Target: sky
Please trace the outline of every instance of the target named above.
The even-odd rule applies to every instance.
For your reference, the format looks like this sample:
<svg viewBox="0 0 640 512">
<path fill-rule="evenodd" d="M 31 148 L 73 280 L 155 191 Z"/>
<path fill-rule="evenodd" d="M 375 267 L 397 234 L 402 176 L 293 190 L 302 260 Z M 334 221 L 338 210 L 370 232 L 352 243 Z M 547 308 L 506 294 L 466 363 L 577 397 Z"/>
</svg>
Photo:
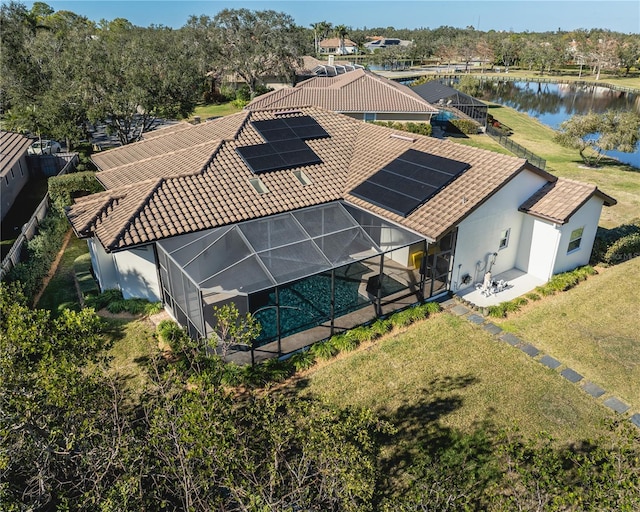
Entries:
<svg viewBox="0 0 640 512">
<path fill-rule="evenodd" d="M 138 26 L 161 25 L 174 28 L 183 27 L 190 15 L 206 15 L 212 17 L 222 9 L 274 10 L 289 14 L 298 26 L 309 27 L 315 23 L 323 21 L 356 29 L 386 27 L 413 29 L 422 28 L 434 29 L 443 26 L 463 28 L 470 26 L 483 31 L 543 32 L 547 31 L 600 28 L 618 32 L 640 34 L 640 0 L 447 0 L 295 0 L 281 1 L 259 0 L 198 0 L 45 0 L 55 11 L 68 10 L 96 21 L 123 18 Z M 29 8 L 34 2 L 18 0 Z"/>
</svg>

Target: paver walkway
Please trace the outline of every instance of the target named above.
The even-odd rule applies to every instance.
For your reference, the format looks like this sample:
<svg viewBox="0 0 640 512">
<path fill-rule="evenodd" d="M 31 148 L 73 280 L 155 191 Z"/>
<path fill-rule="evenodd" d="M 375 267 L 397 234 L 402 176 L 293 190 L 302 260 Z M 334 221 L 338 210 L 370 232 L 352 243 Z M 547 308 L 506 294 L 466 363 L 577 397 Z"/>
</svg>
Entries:
<svg viewBox="0 0 640 512">
<path fill-rule="evenodd" d="M 600 386 L 585 379 L 585 377 L 573 369 L 565 365 L 550 355 L 542 353 L 538 348 L 513 334 L 505 332 L 497 325 L 491 322 L 486 318 L 452 298 L 440 303 L 444 310 L 452 314 L 465 319 L 488 332 L 501 341 L 521 350 L 532 358 L 550 369 L 555 371 L 570 382 L 577 385 L 595 399 L 602 400 L 603 404 L 618 414 L 627 416 L 630 422 L 640 429 L 640 413 L 630 413 L 630 406 L 608 392 Z"/>
</svg>

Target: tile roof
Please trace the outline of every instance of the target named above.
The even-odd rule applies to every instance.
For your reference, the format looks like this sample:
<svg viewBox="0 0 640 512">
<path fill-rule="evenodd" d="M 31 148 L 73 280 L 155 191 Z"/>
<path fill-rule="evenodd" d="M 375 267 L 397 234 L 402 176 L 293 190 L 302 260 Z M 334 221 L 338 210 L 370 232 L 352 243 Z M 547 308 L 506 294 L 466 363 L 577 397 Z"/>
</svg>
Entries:
<svg viewBox="0 0 640 512">
<path fill-rule="evenodd" d="M 322 48 L 327 48 L 340 47 L 341 43 L 340 38 L 328 38 L 320 41 L 319 46 Z M 344 47 L 356 47 L 357 45 L 356 43 L 345 37 L 344 42 Z"/>
<path fill-rule="evenodd" d="M 520 206 L 520 211 L 564 225 L 576 211 L 594 195 L 601 198 L 608 207 L 616 204 L 616 200 L 600 191 L 596 186 L 568 179 L 560 178 L 554 182 L 548 183 L 544 186 Z"/>
<path fill-rule="evenodd" d="M 30 139 L 22 135 L 17 133 L 0 130 L 0 175 L 3 175 L 10 170 L 18 159 L 23 156 L 33 141 Z"/>
<path fill-rule="evenodd" d="M 77 199 L 66 214 L 79 237 L 96 236 L 109 252 L 170 237 L 337 200 L 345 200 L 412 229 L 430 239 L 438 239 L 526 167 L 552 181 L 556 178 L 527 164 L 526 160 L 429 137 L 414 135 L 363 122 L 315 106 L 287 112 L 276 110 L 243 112 L 208 122 L 222 126 L 208 129 L 208 133 L 233 132 L 233 137 L 203 142 L 196 136 L 182 139 L 187 132 L 200 133 L 200 124 L 167 137 L 181 139 L 180 145 L 169 139 L 161 146 L 167 148 L 166 157 L 162 157 L 155 138 L 105 152 L 118 152 L 117 160 L 125 163 L 108 171 L 110 190 Z M 469 163 L 470 168 L 405 218 L 351 195 L 349 191 L 409 148 Z M 306 141 L 323 162 L 302 167 L 311 184 L 303 185 L 294 176 L 293 169 L 272 171 L 258 175 L 270 192 L 259 195 L 248 180 L 256 177 L 236 152 L 236 148 L 264 142 L 250 121 L 273 119 L 282 116 L 296 116 L 300 113 L 313 117 L 331 137 Z M 187 148 L 185 140 L 192 141 Z M 154 164 L 160 169 L 154 173 Z"/>
<path fill-rule="evenodd" d="M 409 87 L 362 69 L 358 69 L 350 72 L 330 77 L 314 77 L 299 83 L 295 87 L 277 90 L 257 97 L 244 108 L 248 110 L 259 110 L 267 108 L 283 108 L 315 106 L 341 113 L 360 112 L 395 113 L 438 113 L 437 109 L 418 95 Z"/>
<path fill-rule="evenodd" d="M 149 158 L 161 157 L 169 153 L 174 152 L 200 144 L 216 140 L 219 141 L 234 137 L 241 124 L 235 119 L 220 118 L 217 122 L 208 121 L 200 124 L 194 125 L 183 123 L 145 133 L 142 140 L 128 145 L 119 147 L 93 155 L 92 159 L 99 169 L 103 171 Z"/>
</svg>

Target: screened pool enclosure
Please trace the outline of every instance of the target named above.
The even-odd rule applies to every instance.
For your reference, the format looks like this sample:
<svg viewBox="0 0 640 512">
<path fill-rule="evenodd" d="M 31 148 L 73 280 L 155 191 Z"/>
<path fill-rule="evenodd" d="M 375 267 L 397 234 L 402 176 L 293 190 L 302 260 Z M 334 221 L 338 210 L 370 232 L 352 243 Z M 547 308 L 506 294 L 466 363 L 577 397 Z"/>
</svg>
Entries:
<svg viewBox="0 0 640 512">
<path fill-rule="evenodd" d="M 411 304 L 445 290 L 450 270 L 451 244 L 429 247 L 424 237 L 388 221 L 343 202 L 333 202 L 264 218 L 179 236 L 158 242 L 157 248 L 164 302 L 176 319 L 187 328 L 191 337 L 209 337 L 215 330 L 214 308 L 233 301 L 241 313 L 251 312 L 261 324 L 262 331 L 253 348 L 278 354 L 289 352 L 331 335 L 340 330 L 364 323 L 384 313 L 400 298 L 408 299 Z"/>
</svg>

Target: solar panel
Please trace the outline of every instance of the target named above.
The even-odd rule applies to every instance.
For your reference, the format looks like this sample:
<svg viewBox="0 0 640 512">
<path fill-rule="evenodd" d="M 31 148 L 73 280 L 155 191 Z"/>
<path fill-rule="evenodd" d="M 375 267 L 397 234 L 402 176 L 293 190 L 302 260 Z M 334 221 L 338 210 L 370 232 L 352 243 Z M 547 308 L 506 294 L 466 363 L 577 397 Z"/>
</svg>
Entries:
<svg viewBox="0 0 640 512">
<path fill-rule="evenodd" d="M 326 138 L 330 136 L 315 119 L 310 116 L 299 116 L 295 117 L 258 121 L 252 121 L 253 126 L 260 134 L 266 142 L 271 142 L 292 139 L 310 140 L 311 139 Z"/>
<path fill-rule="evenodd" d="M 357 186 L 350 192 L 355 196 L 382 207 L 394 213 L 406 217 L 436 194 L 440 190 L 457 178 L 460 174 L 471 166 L 467 163 L 415 150 L 408 150 Z"/>
<path fill-rule="evenodd" d="M 322 161 L 317 155 L 304 141 L 314 139 L 330 137 L 329 135 L 316 120 L 309 116 L 292 117 L 257 121 L 251 123 L 266 142 L 262 144 L 254 145 L 235 148 L 238 153 L 244 161 L 255 174 L 266 172 L 322 163 Z"/>
</svg>

